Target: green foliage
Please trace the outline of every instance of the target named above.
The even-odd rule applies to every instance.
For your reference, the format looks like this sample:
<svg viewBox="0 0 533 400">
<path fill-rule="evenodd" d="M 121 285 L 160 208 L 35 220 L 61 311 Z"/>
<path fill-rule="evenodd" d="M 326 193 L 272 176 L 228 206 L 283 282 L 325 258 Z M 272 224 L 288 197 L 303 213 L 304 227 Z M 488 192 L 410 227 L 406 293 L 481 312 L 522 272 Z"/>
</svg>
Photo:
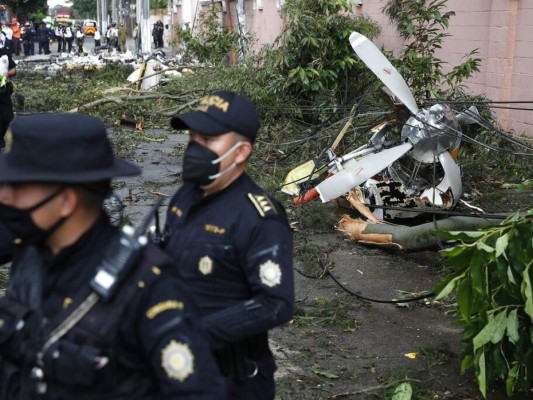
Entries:
<svg viewBox="0 0 533 400">
<path fill-rule="evenodd" d="M 150 3 L 150 8 L 153 9 L 162 9 L 167 8 L 168 4 L 168 0 L 151 0 Z"/>
<path fill-rule="evenodd" d="M 380 32 L 378 25 L 367 17 L 361 16 L 355 17 L 351 15 L 351 2 L 347 0 L 287 0 L 281 11 L 282 18 L 288 18 L 284 28 L 276 41 L 277 49 L 276 56 L 277 64 L 285 80 L 284 89 L 304 99 L 315 100 L 321 94 L 328 96 L 342 88 L 360 71 L 366 72 L 365 68 L 358 60 L 348 40 L 351 33 L 357 31 L 371 38 L 376 37 Z"/>
<path fill-rule="evenodd" d="M 211 3 L 206 10 L 202 11 L 199 17 L 199 26 L 197 27 L 186 25 L 184 28 L 176 27 L 176 37 L 174 45 L 178 47 L 187 56 L 195 57 L 201 62 L 207 62 L 216 64 L 229 62 L 230 51 L 240 48 L 243 53 L 247 50 L 242 48 L 242 44 L 249 41 L 249 38 L 241 38 L 237 32 L 231 31 L 222 26 L 222 22 L 220 17 L 221 11 L 221 3 Z"/>
<path fill-rule="evenodd" d="M 533 285 L 533 209 L 522 215 L 516 214 L 504 221 L 501 225 L 474 232 L 440 232 L 443 237 L 461 242 L 458 246 L 442 251 L 448 265 L 458 268 L 434 289 L 438 299 L 448 296 L 452 291 L 456 291 L 456 299 L 458 308 L 459 322 L 464 328 L 464 337 L 465 348 L 462 358 L 461 371 L 474 367 L 481 393 L 485 396 L 490 383 L 497 380 L 505 381 L 507 394 L 510 395 L 520 390 L 528 391 L 533 385 Z"/>
<path fill-rule="evenodd" d="M 27 21 L 30 14 L 46 14 L 47 8 L 47 0 L 5 0 L 1 2 L 1 3 L 11 8 L 14 14 L 18 17 L 19 21 Z"/>
<path fill-rule="evenodd" d="M 95 18 L 97 10 L 97 4 L 96 0 L 71 0 L 72 7 L 71 5 L 72 14 L 73 18 Z"/>
<path fill-rule="evenodd" d="M 461 87 L 461 83 L 479 70 L 481 60 L 477 56 L 477 48 L 464 56 L 465 61 L 459 65 L 454 66 L 450 72 L 446 73 L 442 70 L 445 62 L 435 56 L 435 51 L 441 48 L 445 38 L 451 35 L 441 32 L 448 28 L 451 17 L 456 13 L 452 11 L 446 11 L 446 0 L 390 0 L 383 9 L 392 22 L 396 24 L 397 30 L 401 37 L 407 40 L 407 44 L 396 63 L 398 70 L 406 80 L 416 98 L 423 97 L 442 97 L 446 95 L 452 97 Z"/>
</svg>

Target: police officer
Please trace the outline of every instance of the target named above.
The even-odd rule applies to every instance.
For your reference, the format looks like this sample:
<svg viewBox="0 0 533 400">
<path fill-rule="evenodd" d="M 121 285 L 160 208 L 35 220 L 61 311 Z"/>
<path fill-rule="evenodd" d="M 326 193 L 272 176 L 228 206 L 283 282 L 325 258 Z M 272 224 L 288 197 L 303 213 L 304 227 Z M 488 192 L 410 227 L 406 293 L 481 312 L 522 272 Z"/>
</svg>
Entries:
<svg viewBox="0 0 533 400">
<path fill-rule="evenodd" d="M 198 323 L 197 312 L 165 253 L 153 245 L 142 246 L 136 239 L 112 226 L 102 209 L 102 202 L 110 188 L 110 179 L 117 176 L 137 175 L 140 171 L 136 166 L 114 157 L 104 126 L 97 118 L 79 114 L 36 114 L 28 116 L 18 116 L 11 125 L 5 153 L 0 154 L 0 219 L 14 234 L 16 238 L 11 274 L 6 294 L 0 301 L 0 399 L 214 399 L 223 393 L 222 381 Z"/>
<path fill-rule="evenodd" d="M 165 229 L 164 248 L 174 259 L 200 307 L 203 325 L 207 331 L 220 368 L 228 383 L 230 399 L 273 399 L 275 395 L 273 375 L 275 370 L 275 363 L 268 344 L 268 330 L 287 322 L 292 318 L 294 295 L 292 263 L 292 235 L 283 209 L 278 202 L 267 194 L 246 174 L 245 169 L 259 126 L 258 114 L 254 105 L 246 97 L 227 91 L 219 91 L 203 99 L 197 111 L 172 118 L 171 123 L 175 129 L 189 129 L 190 141 L 184 155 L 183 166 L 183 185 L 169 203 Z"/>
<path fill-rule="evenodd" d="M 11 51 L 7 48 L 0 45 L 0 149 L 4 147 L 4 136 L 10 123 L 14 119 L 13 106 L 11 96 L 13 92 L 13 85 L 9 79 L 16 76 L 16 65 L 12 57 Z"/>
<path fill-rule="evenodd" d="M 34 46 L 34 42 L 35 30 L 31 25 L 30 22 L 25 22 L 24 27 L 22 31 L 22 36 L 24 55 L 26 56 L 35 54 Z"/>
<path fill-rule="evenodd" d="M 50 34 L 49 29 L 44 22 L 40 22 L 40 23 L 37 29 L 37 32 L 39 44 L 39 54 L 46 54 L 44 55 L 50 54 L 49 46 L 49 42 Z"/>
</svg>

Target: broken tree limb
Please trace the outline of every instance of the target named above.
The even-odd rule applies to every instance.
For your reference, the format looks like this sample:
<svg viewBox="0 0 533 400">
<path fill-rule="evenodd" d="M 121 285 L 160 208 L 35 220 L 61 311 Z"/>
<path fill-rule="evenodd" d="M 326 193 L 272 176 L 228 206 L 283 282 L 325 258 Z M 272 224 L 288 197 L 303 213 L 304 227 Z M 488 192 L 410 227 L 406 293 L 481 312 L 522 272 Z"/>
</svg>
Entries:
<svg viewBox="0 0 533 400">
<path fill-rule="evenodd" d="M 176 99 L 180 100 L 183 98 L 180 96 L 162 93 L 154 93 L 152 94 L 145 94 L 141 96 L 112 96 L 96 100 L 68 111 L 68 113 L 73 113 L 90 108 L 101 105 L 106 103 L 113 102 L 120 105 L 125 101 L 140 101 L 150 99 L 156 99 L 160 100 L 167 99 Z"/>
<path fill-rule="evenodd" d="M 358 196 L 358 192 L 355 190 L 351 190 L 348 195 L 347 199 L 354 208 L 362 215 L 370 221 L 374 223 L 384 223 L 381 221 L 371 212 L 369 208 L 364 205 L 361 201 Z"/>
<path fill-rule="evenodd" d="M 475 230 L 491 226 L 498 225 L 503 219 L 491 219 L 471 217 L 452 217 L 411 227 L 398 225 L 387 225 L 383 224 L 369 223 L 344 215 L 338 225 L 337 229 L 362 244 L 380 247 L 393 248 L 404 251 L 411 251 L 434 248 L 438 248 L 439 244 L 447 241 L 437 236 L 435 232 L 438 230 L 447 231 L 468 231 Z"/>
<path fill-rule="evenodd" d="M 119 105 L 123 103 L 122 99 L 121 97 L 111 96 L 113 97 L 108 97 L 100 99 L 94 101 L 73 109 L 68 111 L 68 113 L 75 113 L 80 111 L 86 109 L 94 107 L 111 102 L 113 102 Z"/>
<path fill-rule="evenodd" d="M 189 108 L 195 105 L 201 101 L 201 99 L 195 99 L 183 105 L 173 109 L 169 111 L 162 111 L 158 113 L 160 115 L 170 117 L 176 115 L 185 109 Z"/>
</svg>

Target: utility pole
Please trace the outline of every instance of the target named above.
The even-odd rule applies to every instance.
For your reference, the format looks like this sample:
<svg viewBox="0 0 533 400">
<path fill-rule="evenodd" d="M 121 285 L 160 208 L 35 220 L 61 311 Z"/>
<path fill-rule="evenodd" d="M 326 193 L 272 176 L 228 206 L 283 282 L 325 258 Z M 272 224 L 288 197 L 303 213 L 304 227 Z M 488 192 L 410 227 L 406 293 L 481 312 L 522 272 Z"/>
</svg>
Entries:
<svg viewBox="0 0 533 400">
<path fill-rule="evenodd" d="M 107 28 L 107 5 L 107 0 L 100 0 L 101 4 L 100 8 L 101 14 L 101 35 L 105 35 Z"/>
<path fill-rule="evenodd" d="M 101 13 L 100 9 L 101 5 L 100 0 L 97 0 L 96 3 L 96 14 L 97 26 L 101 33 L 101 26 L 102 28 L 101 19 Z"/>
<path fill-rule="evenodd" d="M 112 22 L 118 22 L 117 7 L 117 1 L 116 0 L 112 0 L 111 7 L 111 14 Z"/>
<path fill-rule="evenodd" d="M 143 54 L 150 54 L 152 50 L 152 43 L 150 21 L 150 0 L 136 0 L 142 3 L 141 8 L 141 16 L 139 25 L 141 30 L 141 49 Z"/>
<path fill-rule="evenodd" d="M 169 39 L 175 38 L 174 37 L 173 18 L 173 0 L 168 0 L 168 21 Z"/>
</svg>

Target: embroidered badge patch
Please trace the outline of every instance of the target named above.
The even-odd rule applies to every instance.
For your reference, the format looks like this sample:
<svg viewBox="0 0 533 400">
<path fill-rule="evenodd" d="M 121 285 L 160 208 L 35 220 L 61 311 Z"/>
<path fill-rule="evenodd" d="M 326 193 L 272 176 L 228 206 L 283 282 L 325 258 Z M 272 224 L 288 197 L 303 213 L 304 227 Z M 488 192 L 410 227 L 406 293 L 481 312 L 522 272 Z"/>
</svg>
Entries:
<svg viewBox="0 0 533 400">
<path fill-rule="evenodd" d="M 248 198 L 253 204 L 260 215 L 260 216 L 264 218 L 269 215 L 274 214 L 272 215 L 277 215 L 278 213 L 275 207 L 272 202 L 267 196 L 261 195 L 255 195 L 251 193 L 248 193 Z"/>
<path fill-rule="evenodd" d="M 203 275 L 207 275 L 211 273 L 212 273 L 213 266 L 213 262 L 211 258 L 210 257 L 206 255 L 199 260 L 199 270 Z"/>
<path fill-rule="evenodd" d="M 146 313 L 147 318 L 151 319 L 155 318 L 159 314 L 168 310 L 175 309 L 184 310 L 184 303 L 180 301 L 174 300 L 168 300 L 158 303 L 150 308 Z"/>
<path fill-rule="evenodd" d="M 281 283 L 281 274 L 282 276 L 281 270 L 279 264 L 276 263 L 270 260 L 269 260 L 260 265 L 260 269 L 259 274 L 261 282 L 265 285 L 269 287 L 273 287 Z"/>
<path fill-rule="evenodd" d="M 188 378 L 194 371 L 194 357 L 188 345 L 184 343 L 178 342 L 171 340 L 167 346 L 162 349 L 162 367 L 169 378 L 177 380 L 181 382 Z"/>
</svg>

